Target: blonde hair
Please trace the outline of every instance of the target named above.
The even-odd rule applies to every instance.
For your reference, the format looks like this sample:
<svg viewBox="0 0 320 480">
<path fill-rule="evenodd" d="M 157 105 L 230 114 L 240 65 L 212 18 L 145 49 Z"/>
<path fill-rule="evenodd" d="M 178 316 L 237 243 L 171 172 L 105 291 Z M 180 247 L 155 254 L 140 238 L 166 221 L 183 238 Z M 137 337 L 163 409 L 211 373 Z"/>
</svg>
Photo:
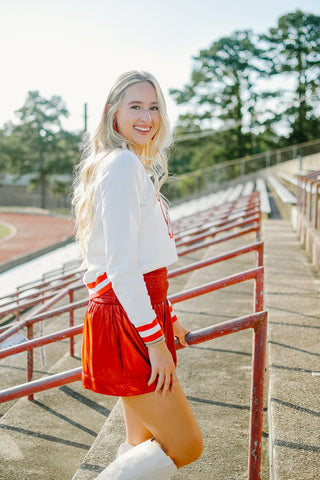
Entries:
<svg viewBox="0 0 320 480">
<path fill-rule="evenodd" d="M 164 150 L 170 145 L 172 140 L 165 100 L 159 84 L 155 78 L 147 72 L 130 71 L 121 75 L 109 92 L 100 122 L 92 138 L 84 146 L 81 160 L 75 170 L 73 205 L 77 228 L 77 238 L 84 254 L 86 253 L 93 220 L 93 203 L 95 188 L 95 182 L 101 161 L 105 155 L 116 149 L 129 149 L 137 155 L 132 144 L 115 130 L 113 124 L 115 115 L 119 108 L 122 100 L 128 87 L 134 84 L 142 82 L 148 82 L 155 88 L 161 121 L 158 129 L 154 137 L 144 148 L 139 158 L 146 168 L 147 172 L 151 174 L 157 194 L 168 175 L 167 160 Z"/>
</svg>

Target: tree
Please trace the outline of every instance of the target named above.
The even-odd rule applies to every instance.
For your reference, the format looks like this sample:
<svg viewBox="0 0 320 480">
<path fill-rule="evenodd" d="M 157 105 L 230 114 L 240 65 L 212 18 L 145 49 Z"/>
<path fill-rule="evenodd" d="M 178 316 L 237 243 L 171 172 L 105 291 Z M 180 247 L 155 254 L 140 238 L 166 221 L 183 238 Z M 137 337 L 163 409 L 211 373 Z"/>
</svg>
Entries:
<svg viewBox="0 0 320 480">
<path fill-rule="evenodd" d="M 320 74 L 320 16 L 296 10 L 297 11 L 281 16 L 278 20 L 277 26 L 270 28 L 268 34 L 260 36 L 266 45 L 265 51 L 267 56 L 272 62 L 273 66 L 270 73 L 274 76 L 284 79 L 279 81 L 283 87 L 273 94 L 279 98 L 284 107 L 281 117 L 274 119 L 280 121 L 286 119 L 291 129 L 289 140 L 294 143 L 298 143 L 313 139 L 316 131 L 316 136 L 320 135 L 318 118 L 319 114 Z"/>
<path fill-rule="evenodd" d="M 201 50 L 198 56 L 194 57 L 195 65 L 191 75 L 191 82 L 181 90 L 173 89 L 169 91 L 179 105 L 186 104 L 190 106 L 187 112 L 179 117 L 179 125 L 186 131 L 199 131 L 205 127 L 217 128 L 228 125 L 231 132 L 230 139 L 233 143 L 228 145 L 232 158 L 243 156 L 251 151 L 250 134 L 254 127 L 258 128 L 257 110 L 258 106 L 259 94 L 256 88 L 256 79 L 265 72 L 265 66 L 260 57 L 263 52 L 259 46 L 257 37 L 251 30 L 235 31 L 230 37 L 223 37 L 216 41 L 207 49 Z"/>
<path fill-rule="evenodd" d="M 77 157 L 77 153 L 81 135 L 63 131 L 61 120 L 69 114 L 64 102 L 60 96 L 53 96 L 49 99 L 42 98 L 38 91 L 29 91 L 24 106 L 15 112 L 19 120 L 17 124 L 11 122 L 5 123 L 3 134 L 0 140 L 0 148 L 1 156 L 5 162 L 7 171 L 11 173 L 21 175 L 27 173 L 34 173 L 33 187 L 40 186 L 41 190 L 41 207 L 46 208 L 46 191 L 49 186 L 50 178 L 53 174 L 71 174 L 74 163 Z"/>
</svg>

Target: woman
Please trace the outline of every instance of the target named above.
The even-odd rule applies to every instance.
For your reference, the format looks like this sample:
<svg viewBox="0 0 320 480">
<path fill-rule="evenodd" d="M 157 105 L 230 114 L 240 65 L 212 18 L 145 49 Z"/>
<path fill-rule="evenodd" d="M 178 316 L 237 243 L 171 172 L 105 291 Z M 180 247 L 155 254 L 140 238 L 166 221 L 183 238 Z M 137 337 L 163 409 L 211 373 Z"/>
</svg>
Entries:
<svg viewBox="0 0 320 480">
<path fill-rule="evenodd" d="M 83 386 L 99 393 L 121 397 L 126 427 L 126 442 L 120 446 L 117 458 L 98 476 L 99 480 L 168 479 L 177 469 L 197 459 L 202 453 L 202 437 L 196 421 L 177 378 L 174 336 L 186 347 L 185 336 L 188 332 L 178 321 L 167 299 L 166 267 L 177 259 L 174 241 L 166 208 L 158 190 L 167 176 L 166 158 L 163 151 L 170 143 L 169 127 L 163 95 L 156 79 L 148 73 L 132 71 L 122 75 L 109 93 L 101 121 L 92 142 L 90 155 L 85 155 L 80 167 L 73 200 L 77 220 L 78 238 L 84 252 L 87 269 L 84 278 L 89 291 L 89 301 L 84 325 L 82 358 L 83 368 Z"/>
</svg>

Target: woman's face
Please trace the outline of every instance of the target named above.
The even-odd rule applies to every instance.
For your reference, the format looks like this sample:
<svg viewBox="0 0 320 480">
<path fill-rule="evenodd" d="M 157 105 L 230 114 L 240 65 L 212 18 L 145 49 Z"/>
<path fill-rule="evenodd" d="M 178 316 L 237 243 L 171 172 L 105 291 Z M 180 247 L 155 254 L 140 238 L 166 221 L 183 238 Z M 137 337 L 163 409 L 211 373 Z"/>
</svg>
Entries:
<svg viewBox="0 0 320 480">
<path fill-rule="evenodd" d="M 161 120 L 155 87 L 148 82 L 139 82 L 128 87 L 122 100 L 119 108 L 116 114 L 117 129 L 120 134 L 133 144 L 138 153 L 141 153 L 144 147 L 148 144 L 159 128 Z"/>
</svg>

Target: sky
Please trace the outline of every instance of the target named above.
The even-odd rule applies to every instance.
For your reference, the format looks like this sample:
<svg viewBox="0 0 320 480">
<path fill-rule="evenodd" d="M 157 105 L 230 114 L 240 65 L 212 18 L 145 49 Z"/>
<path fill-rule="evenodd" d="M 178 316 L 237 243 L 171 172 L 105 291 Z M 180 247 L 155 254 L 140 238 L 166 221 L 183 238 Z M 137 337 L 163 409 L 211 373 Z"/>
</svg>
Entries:
<svg viewBox="0 0 320 480">
<path fill-rule="evenodd" d="M 233 31 L 251 28 L 257 33 L 266 32 L 270 27 L 275 26 L 279 16 L 297 9 L 320 15 L 320 2 L 316 0 L 271 0 L 260 2 L 256 0 L 157 0 L 0 0 L 0 129 L 7 120 L 18 121 L 13 112 L 24 104 L 28 91 L 37 89 L 43 97 L 49 98 L 53 95 L 59 95 L 63 98 L 70 113 L 69 119 L 64 122 L 64 127 L 73 131 L 83 129 L 84 121 L 83 117 L 84 103 L 88 103 L 88 128 L 92 133 L 100 119 L 108 91 L 120 74 L 133 69 L 149 71 L 156 76 L 161 85 L 167 100 L 169 117 L 173 126 L 179 114 L 179 109 L 168 94 L 170 88 L 182 88 L 188 82 L 192 68 L 192 57 L 221 37 L 230 35 Z"/>
</svg>

